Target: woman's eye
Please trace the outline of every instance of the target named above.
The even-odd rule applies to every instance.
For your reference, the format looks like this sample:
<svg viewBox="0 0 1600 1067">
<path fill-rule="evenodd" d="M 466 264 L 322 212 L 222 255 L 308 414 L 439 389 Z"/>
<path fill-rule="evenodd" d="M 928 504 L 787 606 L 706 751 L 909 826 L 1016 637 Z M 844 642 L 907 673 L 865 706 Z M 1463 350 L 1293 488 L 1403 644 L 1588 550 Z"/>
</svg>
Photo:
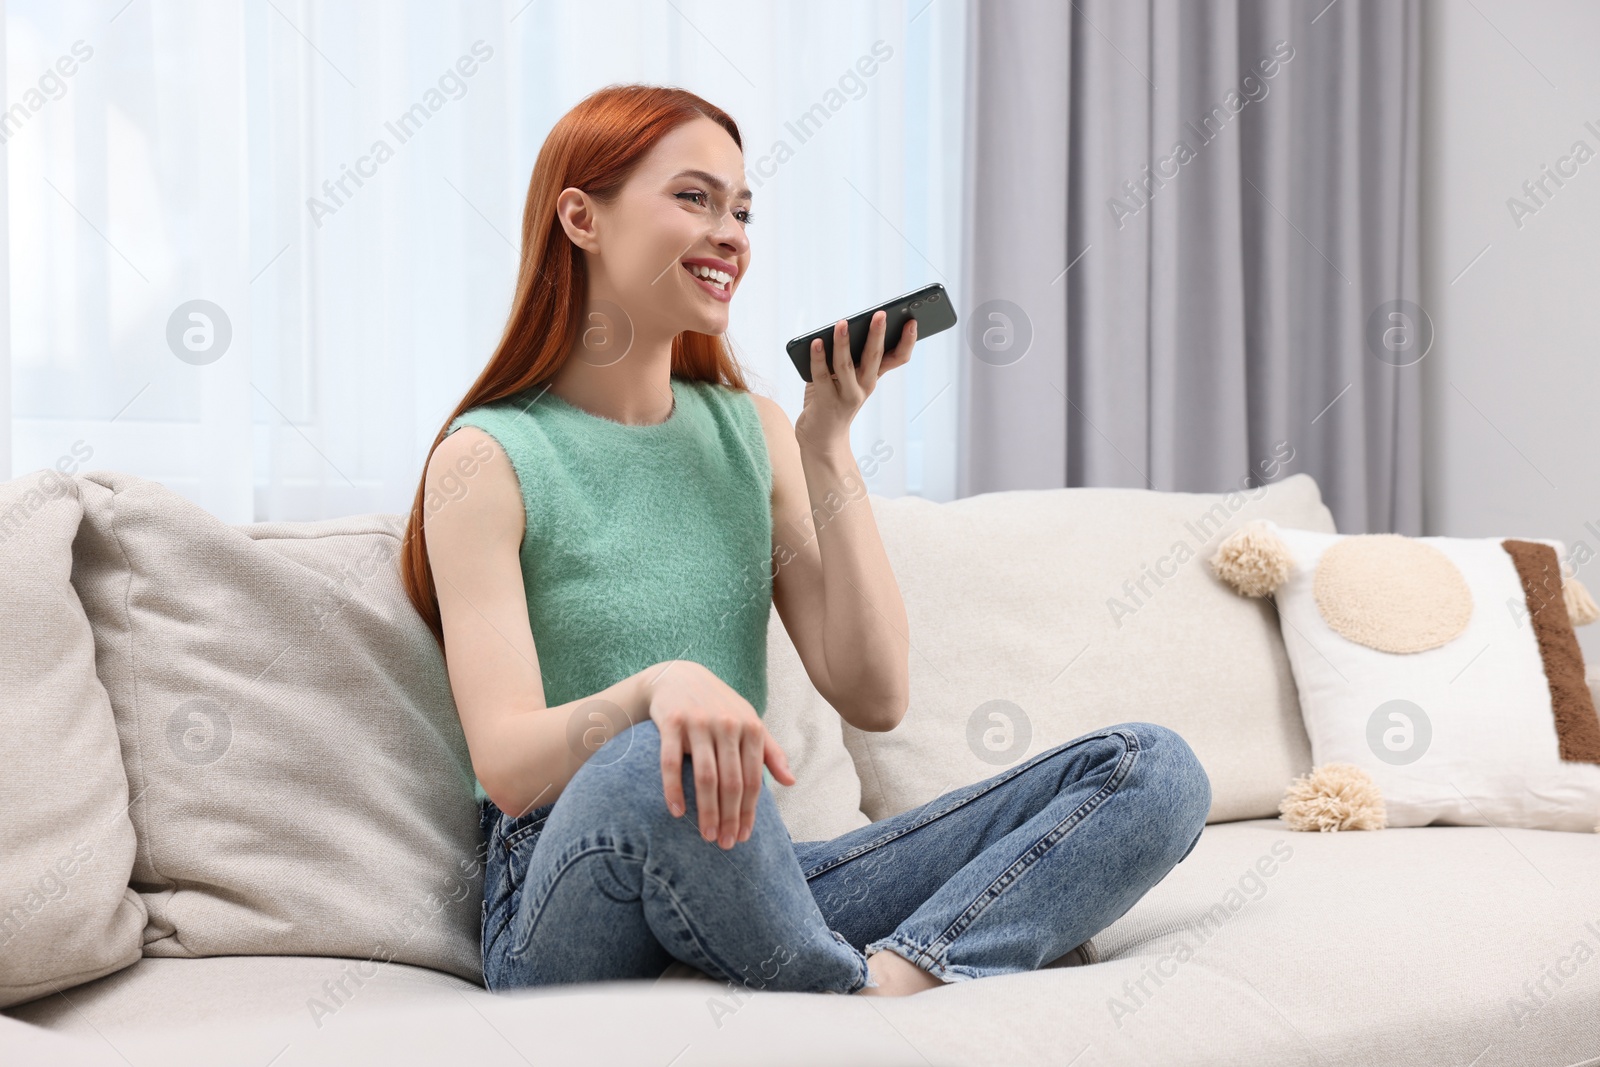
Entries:
<svg viewBox="0 0 1600 1067">
<path fill-rule="evenodd" d="M 753 220 L 753 212 L 747 208 L 741 208 L 735 212 L 735 216 L 743 225 L 749 225 Z M 706 200 L 708 194 L 698 191 L 675 193 L 676 198 L 697 198 L 699 202 Z"/>
</svg>

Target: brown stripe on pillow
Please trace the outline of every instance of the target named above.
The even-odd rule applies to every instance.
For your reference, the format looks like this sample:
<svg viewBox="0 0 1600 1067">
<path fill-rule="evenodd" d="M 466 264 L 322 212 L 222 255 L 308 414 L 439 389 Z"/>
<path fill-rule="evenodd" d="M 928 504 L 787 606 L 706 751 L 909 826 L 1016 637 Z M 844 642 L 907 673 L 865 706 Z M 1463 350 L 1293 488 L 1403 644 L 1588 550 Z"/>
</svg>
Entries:
<svg viewBox="0 0 1600 1067">
<path fill-rule="evenodd" d="M 1550 690 L 1562 761 L 1600 763 L 1600 720 L 1586 682 L 1582 653 L 1565 606 L 1559 560 L 1552 545 L 1506 538 L 1501 543 L 1512 559 L 1524 589 L 1528 610 Z"/>
</svg>

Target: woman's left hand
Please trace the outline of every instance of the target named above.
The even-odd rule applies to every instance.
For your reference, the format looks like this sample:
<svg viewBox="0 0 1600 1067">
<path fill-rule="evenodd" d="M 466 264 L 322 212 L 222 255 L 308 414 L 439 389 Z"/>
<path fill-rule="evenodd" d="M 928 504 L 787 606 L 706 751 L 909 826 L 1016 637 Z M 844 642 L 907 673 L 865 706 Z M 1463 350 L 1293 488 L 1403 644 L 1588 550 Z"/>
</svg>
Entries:
<svg viewBox="0 0 1600 1067">
<path fill-rule="evenodd" d="M 875 388 L 880 375 L 909 361 L 916 336 L 916 320 L 908 319 L 894 349 L 885 354 L 886 313 L 880 309 L 871 320 L 860 367 L 851 359 L 847 322 L 841 319 L 833 326 L 833 374 L 829 373 L 822 340 L 814 341 L 811 347 L 811 381 L 806 385 L 802 410 L 795 423 L 795 433 L 801 444 L 824 448 L 840 444 L 848 450 L 849 428 L 855 415 Z"/>
</svg>

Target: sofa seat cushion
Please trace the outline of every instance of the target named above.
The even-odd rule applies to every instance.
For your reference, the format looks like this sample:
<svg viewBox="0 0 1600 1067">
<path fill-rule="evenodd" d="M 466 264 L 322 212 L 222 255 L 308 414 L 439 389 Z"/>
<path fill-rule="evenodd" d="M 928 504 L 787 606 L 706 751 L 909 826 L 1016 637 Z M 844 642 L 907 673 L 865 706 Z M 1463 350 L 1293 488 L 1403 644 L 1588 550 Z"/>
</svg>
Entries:
<svg viewBox="0 0 1600 1067">
<path fill-rule="evenodd" d="M 1192 853 L 1117 922 L 1094 937 L 1104 962 L 953 984 L 910 997 L 881 999 L 735 991 L 707 980 L 568 987 L 493 995 L 452 985 L 416 990 L 430 999 L 342 1014 L 310 1041 L 295 1041 L 293 1063 L 379 1062 L 801 1064 L 838 1061 L 846 1048 L 856 1061 L 899 1065 L 1015 1064 L 1194 1065 L 1452 1063 L 1488 1067 L 1586 1062 L 1600 1041 L 1593 1005 L 1600 997 L 1600 923 L 1591 889 L 1600 879 L 1600 852 L 1588 836 L 1549 831 L 1454 826 L 1305 835 L 1265 819 L 1209 825 Z M 179 1025 L 196 1020 L 196 1001 L 223 1007 L 202 969 L 224 961 L 174 961 L 160 974 L 143 963 L 75 994 L 84 1014 L 32 1005 L 11 1011 L 90 1037 L 96 1027 L 120 1046 L 118 1018 Z M 285 1012 L 305 1013 L 304 1000 L 346 961 L 316 961 L 285 990 L 278 960 L 237 960 L 240 976 L 254 970 Z M 209 1062 L 173 1053 L 165 1065 Z M 240 1022 L 241 1041 L 257 1031 Z"/>
<path fill-rule="evenodd" d="M 435 1000 L 437 992 L 457 989 L 482 991 L 482 987 L 436 970 L 399 963 L 316 956 L 217 956 L 192 959 L 148 957 L 121 971 L 70 990 L 66 995 L 52 995 L 6 1010 L 5 1016 L 56 1031 L 92 1034 L 98 1031 L 169 1031 L 178 1028 L 261 1019 L 302 1023 L 308 1032 L 320 1029 L 344 1012 L 417 999 Z"/>
<path fill-rule="evenodd" d="M 1335 532 L 1314 479 L 1297 473 L 1276 482 L 1230 493 L 1197 494 L 1102 488 L 1006 491 L 938 503 L 915 497 L 868 498 L 906 606 L 909 625 L 910 706 L 903 720 L 892 732 L 872 733 L 841 727 L 862 784 L 862 810 L 873 820 L 885 819 L 1093 730 L 1125 721 L 1150 721 L 1176 730 L 1195 751 L 1212 780 L 1211 822 L 1276 816 L 1286 786 L 1310 766 L 1310 750 L 1273 604 L 1238 596 L 1203 561 L 1228 534 L 1250 519 L 1269 518 L 1298 528 Z"/>
<path fill-rule="evenodd" d="M 62 1036 L 79 1038 L 122 1055 L 107 1062 L 180 1064 L 269 1063 L 289 1045 L 294 1053 L 276 1061 L 280 1064 L 304 1062 L 300 1053 L 323 1036 L 364 1015 L 394 1006 L 405 1010 L 433 1007 L 459 990 L 482 990 L 479 986 L 432 969 L 396 963 L 316 956 L 220 956 L 192 959 L 148 957 L 123 970 L 58 995 L 51 995 L 5 1011 L 7 1017 Z"/>
</svg>

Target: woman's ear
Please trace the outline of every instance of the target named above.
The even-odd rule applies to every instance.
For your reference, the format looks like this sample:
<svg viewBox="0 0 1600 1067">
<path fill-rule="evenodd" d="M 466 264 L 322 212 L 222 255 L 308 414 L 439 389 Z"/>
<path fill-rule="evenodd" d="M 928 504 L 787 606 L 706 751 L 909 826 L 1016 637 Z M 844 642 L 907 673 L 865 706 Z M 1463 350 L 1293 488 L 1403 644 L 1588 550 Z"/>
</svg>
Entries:
<svg viewBox="0 0 1600 1067">
<path fill-rule="evenodd" d="M 597 219 L 594 202 L 586 192 L 569 186 L 559 194 L 556 204 L 556 214 L 569 239 L 578 247 L 586 252 L 598 253 Z"/>
</svg>

